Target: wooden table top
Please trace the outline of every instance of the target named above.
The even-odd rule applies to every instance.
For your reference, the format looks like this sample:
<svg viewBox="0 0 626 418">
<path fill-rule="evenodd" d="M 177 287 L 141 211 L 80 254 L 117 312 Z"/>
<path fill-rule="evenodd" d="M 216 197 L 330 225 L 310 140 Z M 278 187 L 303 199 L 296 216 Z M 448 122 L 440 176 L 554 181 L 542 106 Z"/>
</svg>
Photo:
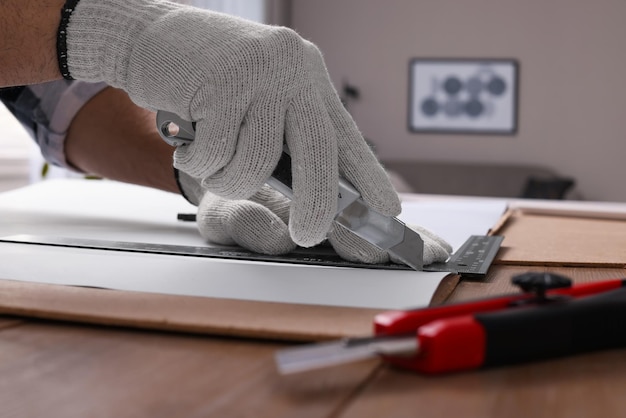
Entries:
<svg viewBox="0 0 626 418">
<path fill-rule="evenodd" d="M 243 340 L 104 327 L 6 317 L 0 317 L 0 417 L 240 417 L 333 417 L 337 418 L 370 417 L 619 417 L 626 416 L 626 350 L 615 350 L 517 366 L 434 377 L 427 377 L 392 368 L 373 360 L 289 376 L 278 376 L 273 360 L 274 352 L 287 344 L 269 341 Z M 462 281 L 449 298 L 449 302 L 514 292 L 509 282 L 511 276 L 528 268 L 495 266 L 485 281 Z M 551 270 L 571 277 L 578 282 L 626 276 L 624 269 L 557 268 Z"/>
</svg>

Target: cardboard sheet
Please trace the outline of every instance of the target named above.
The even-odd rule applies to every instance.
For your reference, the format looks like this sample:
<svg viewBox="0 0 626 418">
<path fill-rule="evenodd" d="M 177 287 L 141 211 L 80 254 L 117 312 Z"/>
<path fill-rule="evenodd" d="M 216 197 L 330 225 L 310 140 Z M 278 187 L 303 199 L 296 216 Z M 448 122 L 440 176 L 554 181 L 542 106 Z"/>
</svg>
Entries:
<svg viewBox="0 0 626 418">
<path fill-rule="evenodd" d="M 566 212 L 552 212 L 544 211 L 542 215 L 535 211 L 514 210 L 509 213 L 499 229 L 493 232 L 506 236 L 496 262 L 500 264 L 558 266 L 585 266 L 622 267 L 626 266 L 626 220 L 620 218 L 620 211 L 616 212 L 612 220 L 609 211 L 603 211 L 598 218 L 593 218 L 593 212 L 572 212 L 570 217 Z"/>
<path fill-rule="evenodd" d="M 373 316 L 382 311 L 377 309 L 339 307 L 280 303 L 274 303 L 215 298 L 170 295 L 139 292 L 132 292 L 6 280 L 0 280 L 0 314 L 112 326 L 179 332 L 294 341 L 313 341 L 371 334 Z M 436 294 L 443 298 L 450 294 L 458 282 L 458 276 L 449 275 L 440 283 L 440 289 Z"/>
<path fill-rule="evenodd" d="M 280 303 L 272 303 L 201 297 L 182 296 L 137 292 L 124 292 L 115 290 L 55 285 L 5 280 L 0 280 L 0 313 L 2 314 L 114 326 L 230 336 L 305 341 L 340 338 L 344 336 L 367 335 L 371 333 L 373 316 L 381 310 Z"/>
</svg>

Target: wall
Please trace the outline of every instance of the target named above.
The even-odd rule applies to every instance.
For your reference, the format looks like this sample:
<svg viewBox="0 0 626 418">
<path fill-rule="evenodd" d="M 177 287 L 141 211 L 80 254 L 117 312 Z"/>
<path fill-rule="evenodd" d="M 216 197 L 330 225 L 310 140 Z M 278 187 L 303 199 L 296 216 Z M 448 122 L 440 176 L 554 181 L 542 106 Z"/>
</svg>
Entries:
<svg viewBox="0 0 626 418">
<path fill-rule="evenodd" d="M 626 152 L 626 0 L 386 0 L 293 0 L 291 23 L 303 36 L 318 44 L 324 53 L 333 80 L 338 89 L 345 79 L 361 89 L 361 99 L 351 105 L 350 110 L 365 136 L 374 143 L 382 160 L 415 160 L 514 163 L 528 163 L 549 166 L 564 175 L 576 177 L 578 187 L 586 199 L 626 201 L 626 190 L 622 165 Z M 407 128 L 408 62 L 413 57 L 496 57 L 514 58 L 520 61 L 519 132 L 513 136 L 450 135 L 410 133 Z"/>
</svg>

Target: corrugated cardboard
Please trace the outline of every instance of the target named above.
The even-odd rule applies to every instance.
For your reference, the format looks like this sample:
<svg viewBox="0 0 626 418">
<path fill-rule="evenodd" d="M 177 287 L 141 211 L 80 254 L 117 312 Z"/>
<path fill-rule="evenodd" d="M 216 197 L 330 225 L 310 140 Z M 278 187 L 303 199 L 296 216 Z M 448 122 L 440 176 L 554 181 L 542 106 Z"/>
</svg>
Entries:
<svg viewBox="0 0 626 418">
<path fill-rule="evenodd" d="M 604 213 L 602 217 L 595 218 L 589 214 L 571 216 L 565 213 L 553 212 L 555 214 L 536 214 L 521 210 L 517 210 L 506 213 L 499 227 L 493 229 L 491 234 L 505 235 L 504 241 L 497 258 L 497 263 L 515 265 L 572 266 L 626 267 L 626 220 L 617 218 L 611 220 Z"/>
<path fill-rule="evenodd" d="M 371 309 L 263 302 L 171 295 L 23 282 L 0 279 L 0 314 L 115 326 L 228 336 L 301 341 L 311 341 L 372 334 L 372 318 L 381 310 Z M 432 303 L 439 303 L 447 298 L 458 282 L 458 276 L 449 275 L 438 288 Z"/>
</svg>

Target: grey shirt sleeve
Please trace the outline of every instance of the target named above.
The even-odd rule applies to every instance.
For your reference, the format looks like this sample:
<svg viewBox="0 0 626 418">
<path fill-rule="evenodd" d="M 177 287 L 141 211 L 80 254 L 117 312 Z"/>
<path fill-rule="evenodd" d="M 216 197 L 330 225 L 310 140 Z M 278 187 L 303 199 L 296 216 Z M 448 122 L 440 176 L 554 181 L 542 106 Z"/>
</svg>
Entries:
<svg viewBox="0 0 626 418">
<path fill-rule="evenodd" d="M 52 164 L 67 168 L 71 168 L 66 160 L 64 146 L 68 129 L 73 119 L 84 104 L 101 91 L 108 86 L 103 83 L 88 83 L 77 81 L 60 80 L 47 83 L 25 86 L 0 89 L 0 99 L 5 105 L 16 117 L 38 144 L 45 159 Z"/>
</svg>

